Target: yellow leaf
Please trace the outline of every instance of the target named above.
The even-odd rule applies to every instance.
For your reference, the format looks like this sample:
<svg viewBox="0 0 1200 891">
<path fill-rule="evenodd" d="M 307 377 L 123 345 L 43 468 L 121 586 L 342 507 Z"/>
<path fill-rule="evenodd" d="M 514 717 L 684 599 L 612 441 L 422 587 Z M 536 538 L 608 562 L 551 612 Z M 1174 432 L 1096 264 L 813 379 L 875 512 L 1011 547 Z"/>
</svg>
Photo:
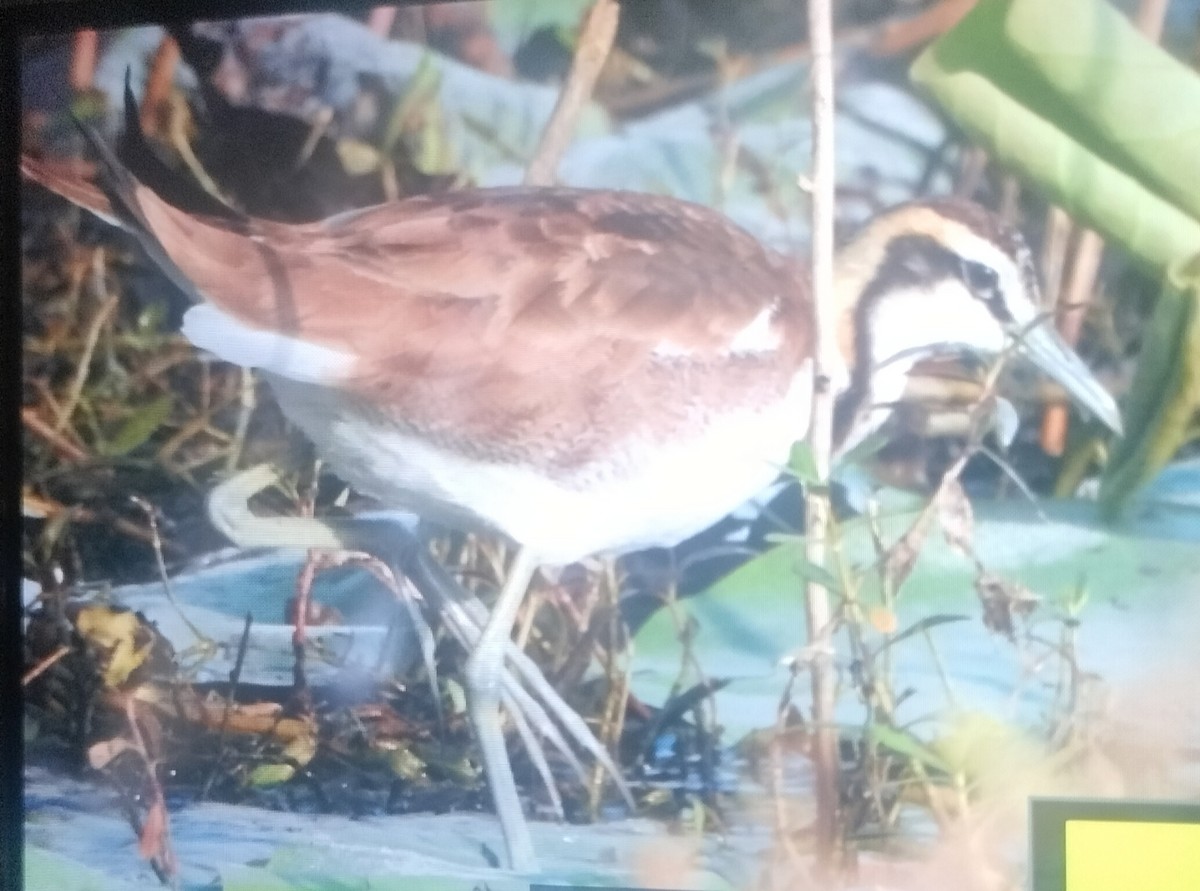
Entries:
<svg viewBox="0 0 1200 891">
<path fill-rule="evenodd" d="M 152 650 L 154 639 L 135 612 L 124 610 L 118 610 L 105 606 L 89 606 L 80 610 L 75 620 L 76 628 L 82 637 L 97 650 L 101 664 L 104 683 L 108 688 L 115 688 L 124 684 L 133 672 L 143 664 Z"/>
</svg>

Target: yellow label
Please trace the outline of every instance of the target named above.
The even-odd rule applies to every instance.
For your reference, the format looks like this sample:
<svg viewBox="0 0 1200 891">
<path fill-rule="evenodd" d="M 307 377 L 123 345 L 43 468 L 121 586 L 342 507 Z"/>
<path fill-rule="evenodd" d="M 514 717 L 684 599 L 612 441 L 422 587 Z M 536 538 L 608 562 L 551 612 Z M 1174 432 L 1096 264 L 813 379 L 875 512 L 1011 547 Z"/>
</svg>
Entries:
<svg viewBox="0 0 1200 891">
<path fill-rule="evenodd" d="M 1200 887 L 1200 823 L 1134 822 L 1091 820 L 1067 820 L 1065 828 L 1065 891 L 1197 891 Z"/>
</svg>

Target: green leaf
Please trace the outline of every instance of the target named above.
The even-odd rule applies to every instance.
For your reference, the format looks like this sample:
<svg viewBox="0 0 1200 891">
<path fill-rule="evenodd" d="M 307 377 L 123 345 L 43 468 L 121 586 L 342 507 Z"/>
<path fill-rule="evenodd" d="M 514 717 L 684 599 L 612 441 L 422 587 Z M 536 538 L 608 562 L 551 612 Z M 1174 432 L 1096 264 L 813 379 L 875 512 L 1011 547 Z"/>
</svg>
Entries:
<svg viewBox="0 0 1200 891">
<path fill-rule="evenodd" d="M 877 652 L 881 652 L 889 647 L 897 644 L 908 638 L 941 625 L 969 621 L 969 616 L 958 614 L 935 614 L 921 619 L 891 637 L 881 646 Z"/>
<path fill-rule="evenodd" d="M 1170 270 L 1148 327 L 1136 374 L 1125 407 L 1125 436 L 1115 444 L 1101 487 L 1101 503 L 1107 517 L 1117 517 L 1135 490 L 1166 465 L 1191 435 L 1192 418 L 1200 407 L 1200 258 L 1200 253 L 1187 264 L 1179 264 Z"/>
<path fill-rule="evenodd" d="M 879 724 L 872 724 L 868 729 L 868 736 L 875 743 L 891 751 L 919 762 L 925 766 L 946 774 L 952 774 L 953 771 L 948 763 L 932 749 L 909 732 Z"/>
<path fill-rule="evenodd" d="M 807 582 L 816 582 L 832 593 L 841 593 L 843 590 L 841 581 L 826 568 L 808 560 L 801 549 L 797 549 L 796 558 L 793 567 L 797 579 Z"/>
<path fill-rule="evenodd" d="M 100 453 L 108 457 L 120 457 L 130 453 L 148 441 L 153 434 L 169 419 L 173 406 L 173 396 L 167 393 L 148 403 L 137 408 L 131 416 L 127 418 L 112 438 L 97 449 Z"/>
<path fill-rule="evenodd" d="M 1200 172 L 1200 76 L 1139 32 L 1128 18 L 1109 3 L 1096 0 L 1021 0 L 1013 3 L 1006 24 L 1006 36 L 1016 51 L 1078 115 L 1079 126 L 1072 131 L 1090 146 L 1195 219 L 1200 219 L 1200 190 L 1196 189 L 1196 177 Z"/>
<path fill-rule="evenodd" d="M 296 768 L 291 763 L 268 763 L 255 766 L 247 776 L 247 784 L 254 788 L 266 788 L 283 784 L 291 780 L 296 774 Z"/>
<path fill-rule="evenodd" d="M 1125 247 L 1147 265 L 1161 270 L 1200 249 L 1200 221 L 1166 196 L 1192 189 L 1200 172 L 1200 131 L 1165 133 L 1159 128 L 1156 147 L 1139 147 L 1127 136 L 1145 105 L 1158 121 L 1200 89 L 1195 75 L 1173 74 L 1176 93 L 1167 93 L 1153 78 L 1166 69 L 1165 52 L 1120 30 L 1103 0 L 985 0 L 917 59 L 911 71 L 914 81 L 931 92 L 940 105 L 1002 163 L 1029 178 L 1067 211 Z M 1144 154 L 1165 150 L 1171 157 L 1188 159 L 1170 170 L 1144 159 Z M 1052 11 L 1071 24 L 1057 27 L 1046 16 Z M 1125 135 L 1117 145 L 1104 135 L 1122 128 Z M 1104 40 L 1120 33 L 1114 49 Z M 1170 176 L 1170 187 L 1161 185 L 1162 176 Z"/>
<path fill-rule="evenodd" d="M 430 108 L 438 103 L 442 77 L 431 53 L 426 52 L 422 56 L 405 92 L 396 103 L 388 118 L 381 143 L 382 154 L 390 154 L 397 143 L 414 124 L 425 118 Z"/>
<path fill-rule="evenodd" d="M 788 464 L 788 470 L 805 486 L 814 485 L 821 482 L 818 472 L 814 455 L 810 444 L 806 441 L 798 441 L 792 448 Z"/>
</svg>

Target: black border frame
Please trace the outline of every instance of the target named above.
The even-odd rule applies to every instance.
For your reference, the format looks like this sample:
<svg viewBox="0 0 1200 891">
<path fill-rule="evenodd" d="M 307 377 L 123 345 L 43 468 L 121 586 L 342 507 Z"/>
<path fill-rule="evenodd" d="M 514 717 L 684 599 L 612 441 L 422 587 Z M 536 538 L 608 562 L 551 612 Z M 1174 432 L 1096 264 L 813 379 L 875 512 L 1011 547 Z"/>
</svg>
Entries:
<svg viewBox="0 0 1200 891">
<path fill-rule="evenodd" d="M 1067 891 L 1066 826 L 1069 821 L 1165 823 L 1200 824 L 1200 802 L 1124 799 L 1050 798 L 1031 798 L 1029 810 L 1030 858 L 1030 891 Z"/>
</svg>

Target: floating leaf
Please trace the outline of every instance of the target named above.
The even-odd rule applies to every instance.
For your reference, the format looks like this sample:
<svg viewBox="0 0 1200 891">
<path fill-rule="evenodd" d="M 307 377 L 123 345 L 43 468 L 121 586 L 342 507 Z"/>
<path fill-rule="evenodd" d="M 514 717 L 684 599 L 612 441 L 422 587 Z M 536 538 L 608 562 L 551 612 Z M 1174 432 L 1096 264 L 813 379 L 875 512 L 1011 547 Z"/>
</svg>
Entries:
<svg viewBox="0 0 1200 891">
<path fill-rule="evenodd" d="M 1149 664 L 1167 641 L 1177 642 L 1187 631 L 1177 623 L 1164 628 L 1163 618 L 1182 608 L 1200 585 L 1198 510 L 1193 503 L 1155 502 L 1155 510 L 1134 512 L 1115 526 L 1099 522 L 1094 502 L 1048 500 L 1035 507 L 1021 500 L 1010 502 L 975 501 L 974 550 L 980 561 L 998 576 L 1013 581 L 1055 603 L 1085 583 L 1089 596 L 1082 647 L 1103 647 L 1104 657 L 1125 668 Z M 662 705 L 676 692 L 684 650 L 708 675 L 731 679 L 729 685 L 713 696 L 717 714 L 730 741 L 777 722 L 780 693 L 792 677 L 785 659 L 802 645 L 806 631 L 804 603 L 800 595 L 794 545 L 780 545 L 753 559 L 707 590 L 656 613 L 637 631 L 632 690 L 643 701 Z M 880 644 L 892 655 L 898 683 L 913 686 L 903 705 L 908 715 L 929 714 L 947 706 L 940 670 L 948 676 L 958 702 L 1014 714 L 1008 683 L 1026 675 L 1019 651 L 989 634 L 978 620 L 975 563 L 952 551 L 940 534 L 927 538 L 895 607 L 902 631 Z M 866 522 L 844 522 L 839 546 L 865 604 L 881 603 L 877 547 Z M 913 523 L 914 512 L 882 511 L 877 522 L 884 542 L 894 541 Z M 1031 692 L 1020 707 L 1021 715 L 1043 714 L 1044 704 Z M 929 630 L 940 655 L 937 669 L 922 639 Z M 686 642 L 680 640 L 680 627 L 693 629 Z M 804 709 L 806 690 L 798 688 L 797 698 Z M 844 720 L 855 720 L 850 709 Z"/>
</svg>

